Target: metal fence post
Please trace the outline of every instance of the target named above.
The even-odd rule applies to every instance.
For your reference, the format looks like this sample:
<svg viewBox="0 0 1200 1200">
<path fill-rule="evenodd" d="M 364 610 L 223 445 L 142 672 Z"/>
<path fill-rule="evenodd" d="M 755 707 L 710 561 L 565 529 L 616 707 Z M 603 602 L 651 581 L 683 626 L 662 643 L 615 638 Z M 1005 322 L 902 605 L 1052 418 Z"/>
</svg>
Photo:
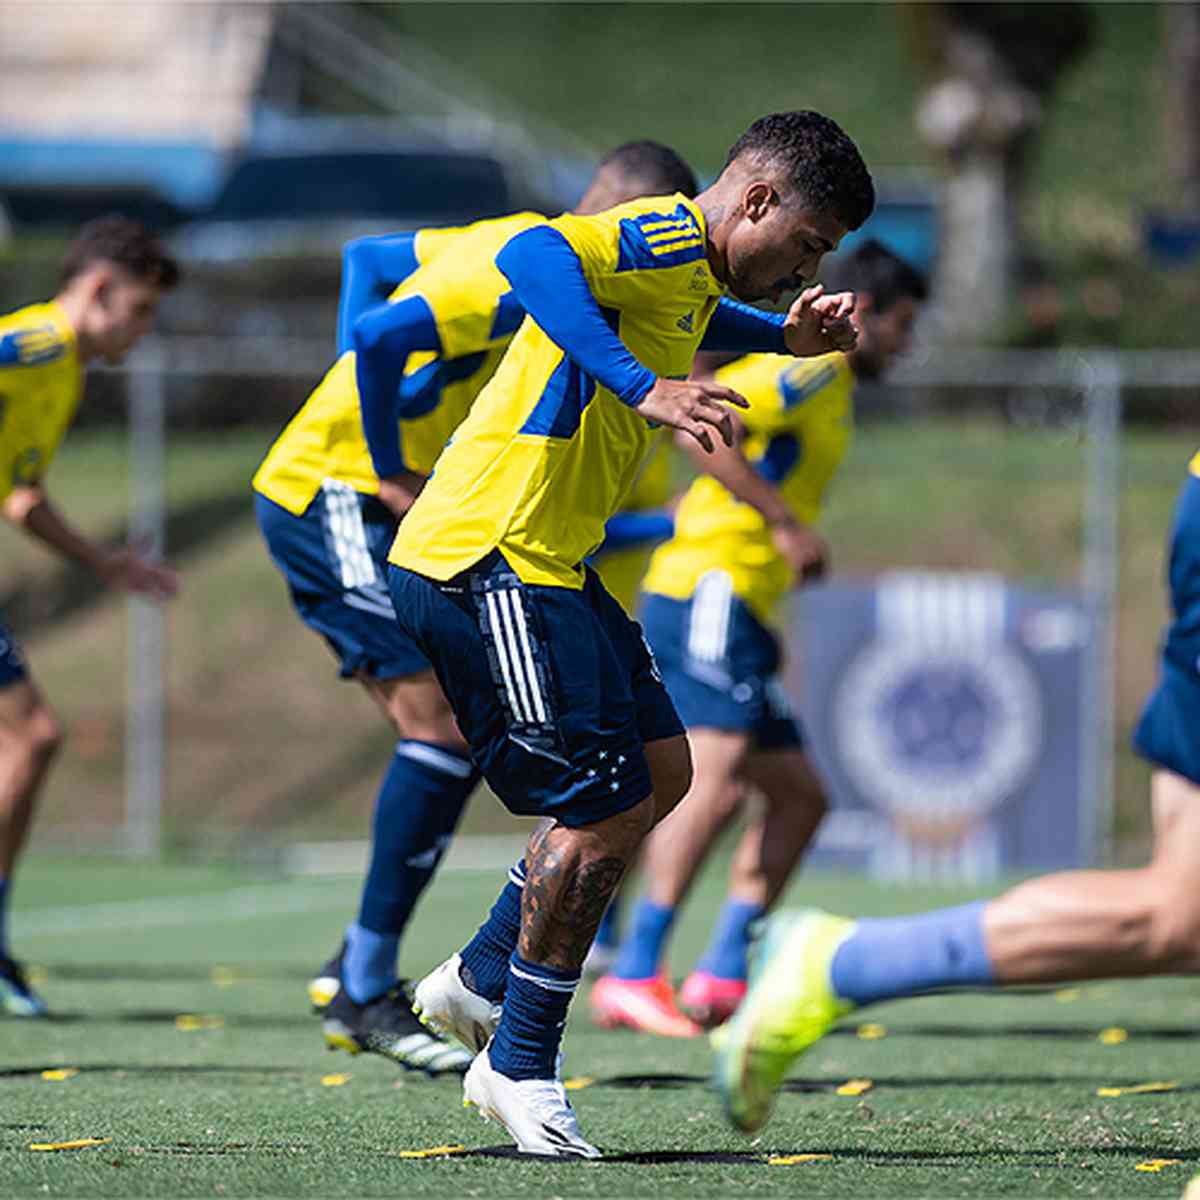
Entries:
<svg viewBox="0 0 1200 1200">
<path fill-rule="evenodd" d="M 127 681 L 125 850 L 133 855 L 154 856 L 160 852 L 164 751 L 164 688 L 163 673 L 164 617 L 159 603 L 131 594 L 127 602 Z M 147 339 L 133 360 L 128 381 L 130 538 L 160 556 L 165 545 L 165 507 L 164 496 L 165 441 L 164 350 L 156 340 Z"/>
<path fill-rule="evenodd" d="M 1081 360 L 1081 381 L 1085 408 L 1086 464 L 1082 582 L 1091 619 L 1091 638 L 1085 665 L 1082 711 L 1085 751 L 1080 810 L 1086 823 L 1082 844 L 1091 847 L 1093 863 L 1111 862 L 1115 805 L 1114 789 L 1115 725 L 1116 625 L 1119 572 L 1120 435 L 1122 404 L 1122 372 L 1120 359 L 1113 353 L 1100 353 Z"/>
</svg>

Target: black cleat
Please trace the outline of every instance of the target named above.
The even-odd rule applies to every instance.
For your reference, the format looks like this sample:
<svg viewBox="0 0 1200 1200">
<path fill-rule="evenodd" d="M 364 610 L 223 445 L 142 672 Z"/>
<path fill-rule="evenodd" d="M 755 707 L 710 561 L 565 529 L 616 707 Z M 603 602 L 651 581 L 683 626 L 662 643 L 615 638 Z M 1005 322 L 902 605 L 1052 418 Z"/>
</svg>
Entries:
<svg viewBox="0 0 1200 1200">
<path fill-rule="evenodd" d="M 307 992 L 314 1014 L 322 1015 L 341 989 L 341 967 L 346 948 L 344 940 L 337 953 L 322 966 L 317 975 L 310 980 L 307 986 Z"/>
<path fill-rule="evenodd" d="M 0 956 L 0 1014 L 21 1018 L 43 1018 L 48 1015 L 47 1006 L 29 984 L 22 966 L 14 960 L 5 956 Z"/>
<path fill-rule="evenodd" d="M 423 1026 L 415 1016 L 403 986 L 399 984 L 365 1005 L 356 1004 L 342 986 L 325 1010 L 323 1026 L 325 1040 L 329 1049 L 343 1049 L 354 1055 L 364 1051 L 382 1055 L 408 1070 L 421 1070 L 432 1076 L 447 1074 L 463 1075 L 471 1064 L 472 1056 L 466 1049 L 443 1039 Z"/>
</svg>

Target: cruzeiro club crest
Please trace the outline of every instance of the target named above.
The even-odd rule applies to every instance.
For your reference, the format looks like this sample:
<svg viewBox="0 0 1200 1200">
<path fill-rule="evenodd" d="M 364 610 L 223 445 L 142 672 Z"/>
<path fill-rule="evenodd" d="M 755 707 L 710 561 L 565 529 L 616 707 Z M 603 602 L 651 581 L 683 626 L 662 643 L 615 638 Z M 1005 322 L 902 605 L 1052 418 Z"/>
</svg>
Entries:
<svg viewBox="0 0 1200 1200">
<path fill-rule="evenodd" d="M 861 796 L 891 816 L 892 827 L 873 855 L 873 866 L 884 875 L 942 878 L 986 876 L 998 867 L 1000 848 L 989 815 L 1027 780 L 1041 747 L 1042 707 L 1038 684 L 1028 664 L 1004 642 L 1004 588 L 998 577 L 905 574 L 884 577 L 877 593 L 877 638 L 854 657 L 835 691 L 833 717 L 834 741 L 847 774 Z"/>
</svg>

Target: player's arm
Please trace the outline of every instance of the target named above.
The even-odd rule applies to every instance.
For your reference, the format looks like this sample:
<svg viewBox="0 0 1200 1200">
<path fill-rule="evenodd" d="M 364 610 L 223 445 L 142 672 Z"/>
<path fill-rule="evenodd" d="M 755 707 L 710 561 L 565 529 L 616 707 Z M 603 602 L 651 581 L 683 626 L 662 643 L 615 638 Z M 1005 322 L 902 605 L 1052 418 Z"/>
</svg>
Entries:
<svg viewBox="0 0 1200 1200">
<path fill-rule="evenodd" d="M 715 447 L 711 454 L 698 454 L 694 447 L 680 439 L 680 444 L 700 469 L 711 475 L 737 499 L 755 509 L 768 526 L 777 549 L 791 568 L 798 583 L 824 575 L 829 566 L 829 549 L 823 538 L 808 526 L 800 522 L 787 504 L 778 488 L 760 473 L 746 457 L 740 445 Z"/>
<path fill-rule="evenodd" d="M 418 351 L 443 351 L 434 315 L 427 302 L 417 294 L 393 303 L 381 305 L 367 311 L 355 321 L 352 341 L 356 353 L 355 372 L 365 438 L 380 485 L 379 498 L 399 517 L 412 505 L 426 478 L 406 467 L 401 441 L 400 420 L 404 415 L 401 386 L 408 355 Z"/>
<path fill-rule="evenodd" d="M 674 534 L 674 521 L 672 515 L 664 510 L 620 511 L 605 524 L 605 537 L 598 553 L 609 552 L 666 540 Z"/>
<path fill-rule="evenodd" d="M 2 514 L 11 523 L 50 547 L 63 557 L 79 563 L 91 570 L 107 584 L 162 600 L 174 595 L 178 589 L 178 576 L 172 569 L 150 558 L 137 547 L 127 546 L 114 551 L 94 541 L 72 526 L 51 501 L 40 483 L 17 485 L 3 501 Z"/>
<path fill-rule="evenodd" d="M 840 293 L 826 297 L 821 286 L 817 285 L 802 292 L 786 314 L 770 313 L 725 297 L 718 302 L 699 348 L 704 351 L 751 353 L 758 352 L 789 354 L 799 357 L 817 356 L 835 350 L 849 351 L 855 346 L 857 334 L 849 318 L 854 308 L 854 293 Z"/>
<path fill-rule="evenodd" d="M 358 238 L 346 243 L 343 249 L 337 325 L 337 350 L 339 355 L 353 348 L 352 339 L 354 322 L 368 309 L 380 303 L 419 266 L 415 245 L 415 232 Z"/>
<path fill-rule="evenodd" d="M 589 286 L 580 256 L 560 231 L 546 224 L 520 232 L 500 250 L 495 260 L 525 311 L 578 366 L 647 420 L 683 430 L 708 450 L 714 442 L 709 431 L 714 426 L 727 444 L 733 440 L 732 424 L 723 402 L 745 407 L 745 401 L 734 391 L 709 381 L 678 381 L 660 378 L 637 360 L 608 325 Z"/>
</svg>

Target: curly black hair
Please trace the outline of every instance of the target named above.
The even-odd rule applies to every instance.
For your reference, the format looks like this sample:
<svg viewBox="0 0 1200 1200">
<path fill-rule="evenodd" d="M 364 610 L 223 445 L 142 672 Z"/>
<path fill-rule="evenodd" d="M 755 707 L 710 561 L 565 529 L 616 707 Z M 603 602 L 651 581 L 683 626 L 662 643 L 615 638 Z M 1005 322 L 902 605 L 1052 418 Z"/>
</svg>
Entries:
<svg viewBox="0 0 1200 1200">
<path fill-rule="evenodd" d="M 61 274 L 61 284 L 65 284 L 97 262 L 112 262 L 140 280 L 149 280 L 166 291 L 175 286 L 180 274 L 178 264 L 166 251 L 155 236 L 139 223 L 125 216 L 115 213 L 99 217 L 83 225 L 67 251 Z"/>
<path fill-rule="evenodd" d="M 874 186 L 869 172 L 855 143 L 834 121 L 815 111 L 802 110 L 770 114 L 760 118 L 735 142 L 726 159 L 726 168 L 737 159 L 751 156 L 780 168 L 802 199 L 813 209 L 833 215 L 850 230 L 858 229 L 870 216 L 875 204 Z"/>
<path fill-rule="evenodd" d="M 643 139 L 628 142 L 614 149 L 601 160 L 600 168 L 614 167 L 643 187 L 646 195 L 659 195 L 679 192 L 692 199 L 698 192 L 698 183 L 694 171 L 674 150 L 659 142 Z"/>
</svg>

